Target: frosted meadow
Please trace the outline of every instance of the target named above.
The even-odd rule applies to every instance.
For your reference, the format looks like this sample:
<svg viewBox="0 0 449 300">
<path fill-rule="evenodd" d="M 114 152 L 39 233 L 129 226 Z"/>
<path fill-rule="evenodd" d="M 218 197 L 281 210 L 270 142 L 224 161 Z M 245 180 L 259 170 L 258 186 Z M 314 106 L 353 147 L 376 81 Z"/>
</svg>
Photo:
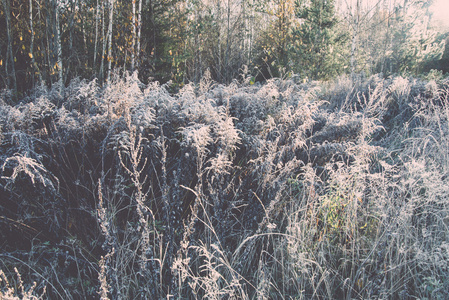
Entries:
<svg viewBox="0 0 449 300">
<path fill-rule="evenodd" d="M 345 75 L 329 82 L 303 81 L 296 77 L 268 80 L 265 84 L 253 83 L 250 77 L 225 85 L 215 83 L 207 73 L 198 84 L 187 84 L 177 93 L 170 93 L 167 85 L 141 83 L 135 74 L 116 75 L 102 88 L 96 81 L 74 80 L 65 88 L 37 88 L 18 104 L 9 106 L 6 92 L 0 107 L 1 233 L 0 296 L 6 299 L 231 299 L 444 299 L 449 297 L 448 187 L 449 121 L 448 80 L 435 72 L 424 78 L 389 77 L 385 79 L 377 75 L 354 81 Z"/>
</svg>

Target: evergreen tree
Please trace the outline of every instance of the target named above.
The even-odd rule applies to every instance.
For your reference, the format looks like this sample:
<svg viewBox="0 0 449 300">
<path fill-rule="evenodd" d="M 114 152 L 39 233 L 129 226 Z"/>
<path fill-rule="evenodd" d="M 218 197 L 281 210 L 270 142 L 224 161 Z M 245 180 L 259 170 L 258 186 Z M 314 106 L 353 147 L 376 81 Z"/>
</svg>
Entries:
<svg viewBox="0 0 449 300">
<path fill-rule="evenodd" d="M 295 2 L 292 0 L 274 0 L 270 1 L 257 1 L 257 9 L 263 13 L 263 19 L 259 20 L 261 34 L 256 43 L 256 53 L 253 64 L 257 67 L 259 72 L 256 80 L 261 80 L 273 77 L 281 77 L 292 70 L 292 66 L 289 52 L 292 41 L 292 29 L 295 24 Z"/>
<path fill-rule="evenodd" d="M 342 52 L 347 40 L 346 34 L 342 33 L 339 29 L 339 23 L 335 11 L 334 0 L 310 0 L 309 4 L 304 1 L 297 2 L 297 8 L 296 15 L 300 20 L 300 24 L 293 32 L 294 42 L 292 46 L 291 52 L 294 62 L 293 72 L 315 79 L 324 78 L 331 78 L 336 75 L 341 73 L 347 65 L 347 59 L 343 58 Z"/>
<path fill-rule="evenodd" d="M 409 74 L 418 75 L 422 66 L 428 61 L 432 61 L 440 59 L 444 49 L 444 43 L 438 33 L 430 27 L 429 4 L 419 0 L 413 0 L 404 3 L 402 7 L 398 10 L 397 19 L 397 24 L 392 47 L 392 56 L 393 70 L 402 74 Z"/>
</svg>

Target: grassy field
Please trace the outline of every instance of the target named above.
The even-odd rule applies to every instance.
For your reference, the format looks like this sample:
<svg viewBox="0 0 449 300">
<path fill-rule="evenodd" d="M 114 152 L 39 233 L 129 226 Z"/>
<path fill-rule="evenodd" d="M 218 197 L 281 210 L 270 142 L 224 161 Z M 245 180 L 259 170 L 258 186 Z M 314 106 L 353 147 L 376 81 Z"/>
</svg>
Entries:
<svg viewBox="0 0 449 300">
<path fill-rule="evenodd" d="M 215 83 L 206 75 L 198 85 L 189 84 L 172 94 L 170 85 L 142 84 L 135 75 L 115 76 L 110 84 L 101 87 L 95 82 L 75 80 L 66 88 L 37 88 L 15 106 L 8 105 L 8 92 L 3 92 L 0 107 L 0 298 L 11 299 L 378 299 L 449 299 L 449 79 L 434 73 L 424 78 L 381 77 L 357 78 L 340 77 L 330 82 L 304 82 L 300 78 L 272 79 L 261 85 L 248 80 L 224 86 Z"/>
</svg>

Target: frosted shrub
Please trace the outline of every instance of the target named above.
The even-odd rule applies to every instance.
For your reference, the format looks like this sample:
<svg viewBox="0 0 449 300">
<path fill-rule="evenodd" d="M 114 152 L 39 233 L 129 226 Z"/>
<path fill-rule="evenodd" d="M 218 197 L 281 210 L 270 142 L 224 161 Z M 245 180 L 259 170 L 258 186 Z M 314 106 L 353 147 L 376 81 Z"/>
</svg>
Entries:
<svg viewBox="0 0 449 300">
<path fill-rule="evenodd" d="M 277 101 L 279 98 L 279 91 L 274 81 L 274 79 L 273 79 L 271 80 L 270 80 L 257 91 L 256 96 L 265 100 L 266 101 Z"/>
<path fill-rule="evenodd" d="M 389 88 L 391 92 L 396 99 L 395 100 L 399 102 L 407 101 L 411 89 L 410 87 L 411 85 L 408 79 L 399 76 L 395 78 Z"/>
<path fill-rule="evenodd" d="M 2 166 L 2 171 L 5 175 L 5 167 L 12 165 L 12 174 L 9 176 L 3 176 L 2 178 L 14 183 L 19 174 L 23 172 L 29 177 L 33 185 L 36 185 L 36 180 L 41 183 L 44 187 L 48 187 L 54 190 L 58 187 L 57 182 L 57 178 L 55 178 L 50 174 L 48 172 L 42 164 L 38 162 L 34 159 L 26 156 L 26 155 L 17 154 L 14 156 L 6 159 Z M 56 182 L 56 184 L 53 183 Z"/>
<path fill-rule="evenodd" d="M 266 83 L 218 85 L 207 75 L 197 84 L 187 84 L 176 94 L 169 94 L 168 86 L 153 82 L 143 85 L 134 74 L 116 73 L 110 83 L 101 88 L 96 81 L 73 80 L 66 89 L 41 87 L 17 106 L 0 105 L 0 202 L 1 256 L 7 270 L 19 265 L 28 283 L 44 277 L 51 288 L 40 298 L 57 299 L 121 298 L 228 299 L 303 299 L 448 298 L 448 248 L 449 112 L 447 82 L 376 76 L 355 81 L 345 76 L 326 83 L 312 82 L 298 84 L 293 80 L 272 79 Z M 18 290 L 2 281 L 2 294 L 20 298 Z M 25 288 L 22 295 L 34 296 Z"/>
<path fill-rule="evenodd" d="M 242 279 L 238 276 L 220 247 L 215 244 L 207 245 L 202 244 L 199 246 L 194 246 L 190 248 L 197 253 L 198 257 L 204 261 L 202 265 L 200 266 L 201 276 L 192 276 L 190 286 L 194 295 L 206 299 L 249 299 L 248 295 L 247 295 L 242 287 Z"/>
<path fill-rule="evenodd" d="M 326 86 L 327 92 L 329 96 L 329 104 L 332 109 L 339 109 L 348 110 L 353 102 L 357 95 L 356 94 L 358 90 L 356 83 L 347 75 L 341 75 L 332 82 Z"/>
<path fill-rule="evenodd" d="M 191 84 L 187 84 L 189 85 L 184 86 L 179 93 L 179 103 L 180 107 L 179 116 L 184 119 L 188 122 L 196 122 L 210 124 L 212 123 L 219 117 L 215 102 L 213 99 L 206 98 L 204 94 L 198 98 L 195 93 L 194 88 Z"/>
<path fill-rule="evenodd" d="M 212 125 L 213 131 L 216 137 L 215 138 L 214 143 L 218 145 L 226 153 L 230 154 L 238 149 L 238 145 L 241 141 L 240 130 L 236 129 L 234 125 L 235 118 L 230 117 L 227 113 L 221 112 L 216 120 L 215 124 Z"/>
<path fill-rule="evenodd" d="M 107 115 L 110 120 L 114 120 L 122 116 L 126 118 L 126 116 L 130 111 L 132 105 L 140 104 L 143 98 L 143 94 L 141 88 L 144 88 L 137 77 L 137 73 L 133 73 L 132 75 L 126 74 L 126 76 L 122 77 L 115 73 L 111 83 L 107 85 L 103 93 L 100 105 L 106 108 Z"/>
<path fill-rule="evenodd" d="M 11 287 L 10 279 L 9 281 L 4 272 L 0 268 L 0 295 L 1 299 L 10 300 L 17 300 L 21 299 L 24 300 L 36 300 L 43 299 L 46 291 L 45 286 L 43 289 L 42 294 L 36 296 L 35 290 L 37 285 L 35 281 L 31 286 L 27 287 L 25 286 L 20 274 L 16 268 L 14 268 L 15 273 L 18 281 L 13 283 Z"/>
<path fill-rule="evenodd" d="M 42 96 L 36 100 L 36 101 L 24 104 L 19 104 L 15 107 L 9 109 L 5 109 L 5 113 L 2 117 L 4 124 L 8 130 L 22 130 L 27 132 L 36 131 L 39 133 L 46 130 L 45 124 L 44 120 L 50 116 L 54 110 L 54 105 L 44 96 Z"/>
<path fill-rule="evenodd" d="M 97 101 L 99 94 L 100 90 L 96 79 L 89 81 L 85 80 L 80 80 L 77 78 L 72 80 L 66 90 L 66 101 L 61 105 L 70 111 L 75 110 L 83 113 L 87 113 L 91 110 L 93 106 L 98 105 Z"/>
<path fill-rule="evenodd" d="M 221 153 L 216 156 L 208 160 L 209 165 L 206 169 L 210 175 L 210 173 L 212 173 L 211 178 L 212 183 L 214 182 L 217 176 L 224 175 L 229 175 L 231 170 L 233 166 L 231 161 L 229 159 L 226 154 L 222 153 Z"/>
<path fill-rule="evenodd" d="M 210 134 L 210 126 L 201 124 L 195 124 L 182 129 L 183 140 L 183 144 L 187 146 L 191 146 L 195 149 L 198 156 L 203 157 L 208 152 L 207 147 L 212 141 Z"/>
</svg>

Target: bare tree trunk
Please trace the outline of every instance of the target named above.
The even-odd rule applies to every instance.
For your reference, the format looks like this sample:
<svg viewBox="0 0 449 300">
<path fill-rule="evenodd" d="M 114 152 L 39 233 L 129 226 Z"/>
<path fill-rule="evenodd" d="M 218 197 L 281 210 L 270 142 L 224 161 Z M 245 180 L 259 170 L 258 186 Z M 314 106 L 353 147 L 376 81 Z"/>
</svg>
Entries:
<svg viewBox="0 0 449 300">
<path fill-rule="evenodd" d="M 98 35 L 99 11 L 99 5 L 98 0 L 96 0 L 96 6 L 95 23 L 95 35 L 94 52 L 94 57 L 93 64 L 94 70 L 96 70 L 97 54 Z"/>
<path fill-rule="evenodd" d="M 29 3 L 29 15 L 30 33 L 31 37 L 30 38 L 30 50 L 29 55 L 31 59 L 32 63 L 33 72 L 32 77 L 32 87 L 34 87 L 35 83 L 34 77 L 35 75 L 35 70 L 34 72 L 35 66 L 35 61 L 33 52 L 34 44 L 34 36 L 33 17 L 33 5 L 32 0 L 30 0 Z"/>
<path fill-rule="evenodd" d="M 131 70 L 133 73 L 135 66 L 135 56 L 136 36 L 136 0 L 132 0 L 132 40 L 131 59 Z"/>
<path fill-rule="evenodd" d="M 78 7 L 80 15 L 82 16 L 83 15 L 82 8 L 83 3 L 82 2 L 79 6 L 77 0 L 72 0 L 70 8 L 70 20 L 68 21 L 69 43 L 68 47 L 69 51 L 67 59 L 67 64 L 66 68 L 65 75 L 63 82 L 67 82 L 67 77 L 70 73 L 70 69 L 74 64 L 77 58 L 76 56 L 75 58 L 76 52 L 71 51 L 73 48 L 73 33 L 74 27 L 75 15 L 77 12 L 77 7 Z M 84 34 L 84 22 L 82 22 L 83 36 Z M 84 47 L 85 45 L 85 40 L 84 42 Z"/>
<path fill-rule="evenodd" d="M 100 81 L 103 82 L 104 80 L 104 61 L 106 50 L 106 45 L 105 26 L 105 15 L 104 11 L 105 9 L 104 4 L 104 0 L 102 0 L 102 42 L 102 51 L 101 60 L 99 78 L 100 76 Z"/>
<path fill-rule="evenodd" d="M 137 69 L 139 67 L 140 55 L 140 51 L 141 43 L 140 45 L 141 34 L 142 18 L 141 20 L 142 14 L 142 0 L 139 0 L 138 14 L 137 23 L 137 43 L 136 54 L 137 56 L 136 61 L 136 65 Z"/>
<path fill-rule="evenodd" d="M 55 10 L 56 28 L 56 32 L 57 52 L 57 59 L 58 77 L 58 81 L 60 92 L 62 92 L 63 84 L 63 75 L 62 54 L 61 36 L 60 27 L 60 9 L 58 0 L 55 0 L 54 5 L 55 3 Z"/>
<path fill-rule="evenodd" d="M 50 84 L 53 84 L 54 70 L 53 65 L 54 67 L 54 60 L 52 55 L 53 53 L 49 50 L 53 48 L 53 39 L 51 38 L 53 30 L 51 16 L 51 12 L 47 9 L 45 10 L 46 14 L 46 41 L 47 45 L 46 52 L 47 65 L 49 69 L 48 70 L 48 78 L 50 82 Z M 52 5 L 51 4 L 50 0 L 46 0 L 45 3 L 46 7 L 50 7 Z"/>
<path fill-rule="evenodd" d="M 195 52 L 194 75 L 194 82 L 198 83 L 200 80 L 202 76 L 201 75 L 201 56 L 200 35 L 200 27 L 198 26 L 195 30 L 195 37 L 194 46 Z M 198 13 L 199 7 L 195 8 L 195 20 L 197 20 L 198 25 L 200 21 L 199 12 Z"/>
<path fill-rule="evenodd" d="M 225 63 L 225 81 L 226 83 L 230 82 L 229 77 L 229 70 L 230 46 L 230 38 L 231 30 L 230 25 L 231 5 L 230 0 L 227 0 L 227 19 L 226 38 L 226 44 Z"/>
<path fill-rule="evenodd" d="M 76 4 L 76 0 L 72 2 L 71 9 L 71 13 L 69 25 L 69 49 L 71 50 L 73 47 L 73 26 L 75 11 Z"/>
<path fill-rule="evenodd" d="M 86 28 L 87 22 L 83 22 L 82 20 L 81 24 L 82 28 L 83 42 L 83 50 L 87 58 L 88 54 L 87 48 L 87 39 L 90 34 L 87 34 L 86 32 Z M 80 15 L 82 16 L 87 14 L 87 7 L 86 9 L 86 13 L 83 14 L 82 10 L 84 5 L 84 2 L 79 3 L 81 4 L 76 4 L 77 1 L 75 0 L 74 2 L 74 6 L 78 6 L 80 10 Z M 87 61 L 85 66 L 86 68 L 87 66 Z M 72 19 L 73 21 L 73 18 Z M 72 23 L 71 24 L 72 26 Z"/>
<path fill-rule="evenodd" d="M 353 28 L 353 32 L 351 48 L 351 57 L 350 61 L 351 67 L 351 78 L 354 79 L 356 68 L 356 63 L 357 65 L 356 58 L 357 46 L 358 40 L 360 21 L 360 0 L 357 0 L 356 5 L 356 9 L 355 14 L 353 17 L 354 21 Z"/>
<path fill-rule="evenodd" d="M 4 6 L 6 23 L 7 39 L 8 46 L 7 47 L 7 58 L 5 62 L 5 66 L 7 75 L 7 80 L 8 88 L 12 88 L 15 98 L 17 94 L 17 86 L 15 69 L 13 52 L 12 47 L 12 35 L 11 26 L 10 11 L 10 7 L 9 0 L 3 0 L 3 4 Z"/>
<path fill-rule="evenodd" d="M 149 2 L 151 12 L 150 15 L 150 19 L 152 26 L 153 30 L 152 31 L 152 35 L 153 49 L 151 49 L 152 55 L 153 55 L 153 59 L 156 60 L 158 54 L 156 50 L 157 47 L 156 42 L 156 26 L 154 12 L 154 1 L 152 0 L 148 0 Z"/>
<path fill-rule="evenodd" d="M 244 34 L 242 38 L 243 46 L 243 60 L 245 65 L 249 64 L 250 55 L 249 57 L 250 49 L 250 25 L 251 21 L 252 9 L 250 5 L 249 6 L 249 1 L 242 1 L 242 9 L 244 24 Z"/>
<path fill-rule="evenodd" d="M 216 44 L 215 45 L 214 49 L 212 49 L 213 56 L 213 60 L 215 64 L 213 67 L 216 74 L 216 75 L 218 82 L 223 82 L 222 66 L 221 43 L 221 35 L 222 37 L 221 30 L 222 19 L 221 4 L 221 0 L 215 0 L 214 7 L 213 15 L 217 22 L 213 30 L 216 31 L 216 36 L 214 36 Z"/>
<path fill-rule="evenodd" d="M 34 80 L 36 79 L 34 78 L 35 74 L 37 74 L 39 78 L 39 83 L 43 82 L 42 81 L 42 76 L 40 73 L 39 67 L 36 63 L 34 55 L 34 35 L 33 16 L 33 0 L 29 0 L 29 14 L 30 32 L 31 36 L 30 41 L 30 51 L 29 55 L 31 59 L 32 63 L 33 70 L 32 83 L 33 88 L 35 84 Z"/>
<path fill-rule="evenodd" d="M 114 0 L 110 0 L 109 3 L 109 17 L 108 36 L 108 53 L 107 57 L 108 61 L 108 70 L 107 81 L 110 82 L 112 65 L 112 34 L 113 22 L 114 4 Z"/>
</svg>

